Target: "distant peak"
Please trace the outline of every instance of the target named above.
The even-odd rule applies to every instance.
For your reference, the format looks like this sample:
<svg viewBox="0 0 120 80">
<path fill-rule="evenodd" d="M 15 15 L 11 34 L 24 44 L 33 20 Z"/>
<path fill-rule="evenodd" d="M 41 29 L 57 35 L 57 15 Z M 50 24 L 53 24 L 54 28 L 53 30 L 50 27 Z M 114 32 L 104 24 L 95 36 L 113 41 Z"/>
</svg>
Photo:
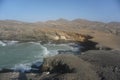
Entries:
<svg viewBox="0 0 120 80">
<path fill-rule="evenodd" d="M 109 24 L 120 24 L 120 22 L 109 22 Z"/>
<path fill-rule="evenodd" d="M 68 22 L 69 20 L 62 18 L 58 19 L 55 21 L 64 22 Z"/>
<path fill-rule="evenodd" d="M 90 22 L 89 20 L 83 19 L 75 19 L 71 21 L 78 22 L 80 21 L 81 23 L 81 21 Z"/>
<path fill-rule="evenodd" d="M 20 24 L 25 23 L 29 23 L 31 22 L 26 22 L 17 20 L 13 20 L 8 19 L 4 20 L 0 20 L 1 21 L 3 22 L 14 23 Z"/>
</svg>

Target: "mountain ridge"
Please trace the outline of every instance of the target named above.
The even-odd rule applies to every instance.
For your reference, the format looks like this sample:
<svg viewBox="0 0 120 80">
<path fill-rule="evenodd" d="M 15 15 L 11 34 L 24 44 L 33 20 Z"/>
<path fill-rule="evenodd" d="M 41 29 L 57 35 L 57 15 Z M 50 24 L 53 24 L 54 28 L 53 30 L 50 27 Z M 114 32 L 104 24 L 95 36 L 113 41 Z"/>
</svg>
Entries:
<svg viewBox="0 0 120 80">
<path fill-rule="evenodd" d="M 87 35 L 88 35 L 94 38 L 90 39 L 102 45 L 104 45 L 113 48 L 118 49 L 120 48 L 119 44 L 120 38 L 120 22 L 111 22 L 107 23 L 101 22 L 91 21 L 82 19 L 68 20 L 61 18 L 63 19 L 54 20 L 43 22 L 38 22 L 32 23 L 22 22 L 11 20 L 0 20 L 0 38 L 1 40 L 6 39 L 10 39 L 22 40 L 20 39 L 27 40 L 46 40 L 46 37 L 50 39 L 52 39 L 51 38 L 56 40 L 57 39 L 69 39 L 75 41 L 79 41 L 80 37 L 78 39 L 77 37 L 78 35 L 82 37 L 84 34 L 84 36 L 87 40 Z"/>
</svg>

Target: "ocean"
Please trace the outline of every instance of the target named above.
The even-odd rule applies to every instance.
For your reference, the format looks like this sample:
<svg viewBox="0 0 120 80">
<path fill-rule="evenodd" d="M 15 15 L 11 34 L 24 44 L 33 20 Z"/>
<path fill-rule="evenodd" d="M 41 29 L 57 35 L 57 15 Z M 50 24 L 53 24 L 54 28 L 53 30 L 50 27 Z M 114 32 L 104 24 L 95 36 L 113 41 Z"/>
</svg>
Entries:
<svg viewBox="0 0 120 80">
<path fill-rule="evenodd" d="M 41 62 L 41 63 L 43 62 L 43 58 L 56 55 L 58 54 L 58 51 L 77 51 L 78 49 L 78 47 L 74 47 L 70 45 L 75 45 L 74 43 L 58 44 L 46 43 L 48 44 L 40 44 L 40 42 L 26 42 L 22 43 L 17 41 L 0 41 L 0 68 L 7 68 L 22 69 L 28 69 L 32 68 L 30 66 L 35 63 L 37 62 Z"/>
</svg>

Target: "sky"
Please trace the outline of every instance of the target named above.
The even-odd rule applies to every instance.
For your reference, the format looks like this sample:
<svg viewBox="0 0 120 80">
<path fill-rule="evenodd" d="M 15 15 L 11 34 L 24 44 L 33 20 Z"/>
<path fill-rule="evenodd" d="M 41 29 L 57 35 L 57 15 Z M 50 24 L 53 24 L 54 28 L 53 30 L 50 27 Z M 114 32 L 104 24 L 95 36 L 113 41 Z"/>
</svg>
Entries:
<svg viewBox="0 0 120 80">
<path fill-rule="evenodd" d="M 64 18 L 69 20 L 78 19 L 78 18 L 83 19 L 91 20 L 96 21 L 108 22 L 115 21 L 120 22 L 120 0 L 0 0 L 0 20 L 7 20 L 5 19 L 13 20 L 17 20 L 31 22 L 44 21 L 51 20 L 55 20 L 60 18 Z"/>
</svg>

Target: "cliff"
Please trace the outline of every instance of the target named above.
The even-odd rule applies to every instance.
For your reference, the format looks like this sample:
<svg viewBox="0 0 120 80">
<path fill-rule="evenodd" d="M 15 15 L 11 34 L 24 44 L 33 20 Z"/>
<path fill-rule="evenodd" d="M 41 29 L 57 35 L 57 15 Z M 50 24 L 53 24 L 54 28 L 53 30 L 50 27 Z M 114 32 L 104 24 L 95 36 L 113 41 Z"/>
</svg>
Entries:
<svg viewBox="0 0 120 80">
<path fill-rule="evenodd" d="M 78 41 L 82 42 L 87 41 L 89 37 L 86 35 L 81 34 L 81 33 L 69 31 L 69 30 L 66 31 L 58 29 L 53 28 L 49 26 L 49 27 L 47 26 L 46 28 L 46 24 L 40 23 L 42 24 L 37 25 L 33 23 L 29 23 L 10 21 L 0 21 L 0 39 L 3 40 L 12 40 L 27 41 L 49 41 L 47 40 L 56 41 Z"/>
<path fill-rule="evenodd" d="M 88 40 L 89 39 L 94 42 L 99 43 L 101 45 L 112 48 L 113 49 L 120 50 L 120 31 L 120 24 L 119 22 L 115 22 L 105 23 L 101 22 L 91 21 L 80 19 L 73 20 L 71 21 L 63 19 L 60 19 L 55 21 L 51 20 L 44 22 L 39 22 L 31 23 L 18 21 L 8 20 L 0 21 L 0 39 L 3 40 L 11 40 L 28 41 L 62 41 L 75 41 L 84 42 Z"/>
</svg>

